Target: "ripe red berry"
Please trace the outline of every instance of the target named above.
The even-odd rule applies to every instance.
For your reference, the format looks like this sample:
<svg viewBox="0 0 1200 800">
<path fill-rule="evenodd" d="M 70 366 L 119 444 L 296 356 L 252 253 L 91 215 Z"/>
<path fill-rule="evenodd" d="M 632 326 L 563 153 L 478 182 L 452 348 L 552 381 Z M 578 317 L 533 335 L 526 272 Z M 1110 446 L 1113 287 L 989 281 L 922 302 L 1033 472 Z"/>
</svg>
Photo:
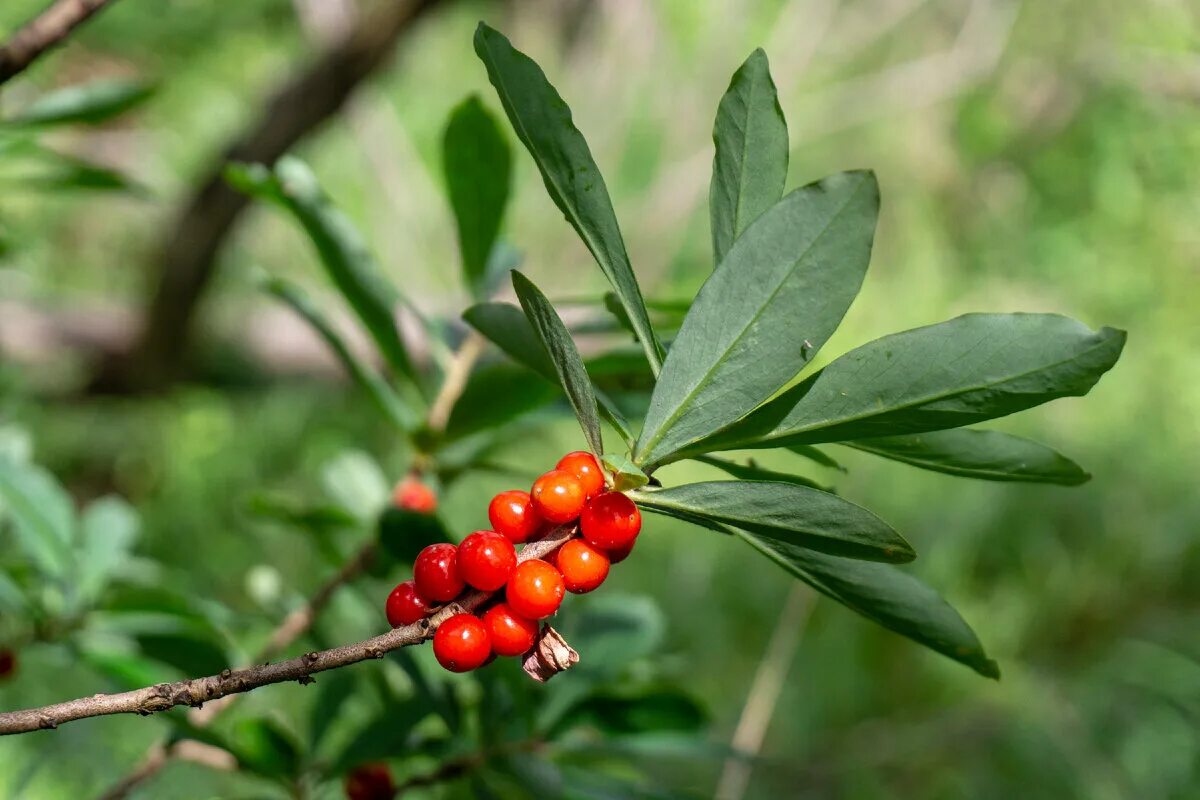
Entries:
<svg viewBox="0 0 1200 800">
<path fill-rule="evenodd" d="M 507 602 L 518 615 L 533 620 L 545 618 L 555 613 L 562 602 L 565 590 L 563 577 L 555 567 L 543 560 L 533 559 L 520 563 L 509 579 L 506 591 Z"/>
<path fill-rule="evenodd" d="M 563 577 L 565 588 L 572 593 L 580 594 L 589 592 L 599 587 L 608 575 L 610 562 L 609 557 L 603 552 L 584 541 L 577 539 L 572 539 L 564 544 L 556 554 L 556 565 Z"/>
<path fill-rule="evenodd" d="M 544 519 L 555 524 L 563 524 L 575 520 L 580 514 L 586 502 L 586 494 L 582 483 L 571 473 L 556 469 L 545 473 L 536 480 L 531 491 L 532 503 L 538 514 Z"/>
<path fill-rule="evenodd" d="M 580 523 L 583 536 L 592 545 L 605 550 L 618 550 L 632 544 L 640 531 L 641 525 L 640 513 L 634 502 L 620 492 L 608 492 L 598 496 L 590 501 L 582 513 Z"/>
<path fill-rule="evenodd" d="M 519 656 L 530 650 L 535 643 L 538 631 L 538 622 L 518 615 L 508 603 L 502 602 L 489 609 L 483 616 L 483 622 L 488 631 L 494 652 L 501 656 Z"/>
<path fill-rule="evenodd" d="M 370 763 L 358 766 L 346 775 L 344 788 L 348 800 L 390 800 L 394 797 L 396 790 L 389 767 L 382 763 Z"/>
<path fill-rule="evenodd" d="M 5 648 L 0 650 L 0 680 L 6 679 L 12 676 L 16 671 L 17 662 L 15 652 L 9 649 Z"/>
<path fill-rule="evenodd" d="M 451 617 L 443 622 L 438 628 L 433 638 L 433 647 L 436 658 L 443 667 L 452 672 L 466 672 L 477 668 L 485 663 L 491 655 L 491 645 L 489 633 L 482 620 L 472 614 L 462 613 Z"/>
<path fill-rule="evenodd" d="M 626 545 L 622 547 L 606 550 L 609 560 L 611 566 L 622 562 L 628 557 L 634 548 L 636 541 L 636 537 Z"/>
<path fill-rule="evenodd" d="M 437 508 L 437 496 L 430 487 L 418 479 L 409 477 L 399 482 L 393 490 L 393 501 L 396 507 L 407 510 L 425 514 L 432 514 Z"/>
<path fill-rule="evenodd" d="M 389 623 L 393 628 L 414 623 L 418 621 L 429 614 L 431 610 L 430 604 L 417 592 L 414 582 L 410 580 L 401 583 L 395 587 L 389 595 L 386 602 L 386 615 Z"/>
<path fill-rule="evenodd" d="M 514 543 L 523 543 L 539 531 L 543 521 L 533 506 L 530 495 L 526 492 L 515 489 L 498 493 L 489 504 L 488 515 L 493 530 L 505 536 Z"/>
<path fill-rule="evenodd" d="M 485 591 L 494 591 L 504 586 L 517 564 L 516 553 L 512 542 L 502 535 L 491 531 L 478 531 L 470 535 L 459 545 L 456 558 L 458 575 L 470 586 Z"/>
<path fill-rule="evenodd" d="M 440 543 L 427 546 L 420 553 L 414 563 L 414 580 L 416 591 L 423 597 L 431 601 L 447 602 L 458 596 L 464 588 L 464 582 L 460 576 L 456 564 L 457 549 L 453 544 Z"/>
<path fill-rule="evenodd" d="M 574 475 L 583 486 L 586 498 L 590 499 L 604 491 L 605 487 L 605 480 L 603 471 L 600 465 L 592 454 L 586 451 L 577 451 L 566 454 L 557 464 L 556 468 Z"/>
</svg>

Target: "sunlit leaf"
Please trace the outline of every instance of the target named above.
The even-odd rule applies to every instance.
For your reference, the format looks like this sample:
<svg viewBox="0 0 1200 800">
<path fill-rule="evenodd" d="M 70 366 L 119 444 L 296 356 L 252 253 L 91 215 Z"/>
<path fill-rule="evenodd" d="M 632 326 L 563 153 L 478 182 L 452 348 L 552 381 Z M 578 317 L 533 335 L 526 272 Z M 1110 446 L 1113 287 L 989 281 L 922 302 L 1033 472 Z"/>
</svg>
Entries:
<svg viewBox="0 0 1200 800">
<path fill-rule="evenodd" d="M 102 122 L 127 111 L 149 98 L 153 91 L 153 86 L 141 81 L 122 79 L 107 79 L 79 85 L 70 86 L 45 94 L 16 114 L 1 120 L 4 125 L 44 126 L 61 124 L 82 123 L 92 124 Z"/>
</svg>

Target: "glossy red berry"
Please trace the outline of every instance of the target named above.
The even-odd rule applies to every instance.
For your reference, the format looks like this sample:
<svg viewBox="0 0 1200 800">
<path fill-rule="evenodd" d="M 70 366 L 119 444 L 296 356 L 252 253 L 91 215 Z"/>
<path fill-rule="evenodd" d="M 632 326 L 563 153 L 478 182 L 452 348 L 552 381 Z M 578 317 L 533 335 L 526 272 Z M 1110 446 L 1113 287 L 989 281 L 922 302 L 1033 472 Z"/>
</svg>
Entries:
<svg viewBox="0 0 1200 800">
<path fill-rule="evenodd" d="M 493 651 L 499 656 L 519 656 L 530 650 L 535 643 L 539 627 L 537 622 L 517 614 L 508 603 L 502 602 L 489 609 L 483 616 L 483 622 L 489 633 Z"/>
<path fill-rule="evenodd" d="M 564 544 L 556 554 L 556 565 L 563 577 L 565 588 L 572 593 L 580 594 L 589 592 L 599 587 L 608 575 L 610 563 L 609 557 L 602 551 L 579 539 L 572 539 Z"/>
<path fill-rule="evenodd" d="M 0 649 L 0 680 L 6 679 L 15 674 L 17 666 L 16 653 L 8 648 Z"/>
<path fill-rule="evenodd" d="M 396 789 L 389 766 L 382 763 L 371 763 L 358 766 L 347 774 L 344 787 L 347 800 L 390 800 L 394 797 Z"/>
<path fill-rule="evenodd" d="M 516 566 L 517 560 L 513 543 L 503 535 L 490 531 L 478 531 L 470 535 L 458 546 L 457 557 L 457 570 L 460 577 L 470 586 L 485 591 L 495 591 L 505 585 Z"/>
<path fill-rule="evenodd" d="M 439 626 L 434 636 L 433 647 L 436 658 L 443 667 L 452 672 L 466 672 L 482 666 L 491 656 L 491 645 L 489 633 L 482 620 L 473 614 L 464 613 L 450 617 Z"/>
<path fill-rule="evenodd" d="M 586 502 L 586 494 L 582 483 L 573 474 L 557 469 L 545 473 L 536 480 L 531 491 L 532 503 L 538 514 L 547 521 L 556 524 L 568 523 L 578 518 Z"/>
<path fill-rule="evenodd" d="M 437 496 L 430 487 L 416 478 L 405 478 L 396 485 L 393 491 L 393 501 L 396 507 L 407 510 L 425 514 L 432 514 L 437 508 Z"/>
<path fill-rule="evenodd" d="M 457 548 L 453 544 L 440 543 L 427 546 L 420 553 L 414 563 L 414 580 L 416 591 L 427 600 L 446 603 L 459 595 L 464 589 L 464 581 L 459 575 L 456 563 Z"/>
<path fill-rule="evenodd" d="M 541 528 L 543 522 L 533 505 L 529 493 L 518 490 L 509 490 L 497 494 L 489 504 L 488 515 L 493 530 L 505 536 L 514 543 L 523 543 L 536 534 Z"/>
<path fill-rule="evenodd" d="M 580 521 L 582 534 L 589 543 L 603 550 L 618 550 L 632 544 L 641 530 L 641 514 L 634 502 L 620 492 L 607 492 L 591 500 L 583 511 Z"/>
<path fill-rule="evenodd" d="M 410 580 L 401 583 L 395 587 L 389 595 L 386 602 L 386 614 L 389 624 L 394 628 L 414 623 L 428 615 L 431 610 L 431 605 L 417 592 L 414 582 Z"/>
<path fill-rule="evenodd" d="M 574 475 L 583 486 L 586 498 L 590 499 L 604 491 L 605 487 L 605 480 L 603 471 L 596 459 L 589 451 L 576 451 L 567 454 L 557 463 L 556 468 Z"/>
<path fill-rule="evenodd" d="M 507 602 L 518 615 L 533 620 L 545 618 L 555 613 L 560 605 L 564 596 L 565 588 L 563 577 L 555 567 L 545 561 L 534 559 L 520 563 L 509 579 L 506 591 Z"/>
<path fill-rule="evenodd" d="M 618 564 L 627 559 L 631 553 L 636 543 L 636 537 L 625 546 L 606 550 L 611 565 Z"/>
</svg>

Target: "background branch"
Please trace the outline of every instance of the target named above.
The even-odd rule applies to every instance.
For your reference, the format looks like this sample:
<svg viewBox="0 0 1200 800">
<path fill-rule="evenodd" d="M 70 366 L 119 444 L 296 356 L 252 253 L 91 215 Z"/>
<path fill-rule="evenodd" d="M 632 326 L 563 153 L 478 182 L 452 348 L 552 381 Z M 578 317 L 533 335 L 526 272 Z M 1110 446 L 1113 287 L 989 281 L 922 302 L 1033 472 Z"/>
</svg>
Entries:
<svg viewBox="0 0 1200 800">
<path fill-rule="evenodd" d="M 38 16 L 28 22 L 14 34 L 10 40 L 0 47 L 0 84 L 3 84 L 23 71 L 42 55 L 64 41 L 73 30 L 114 0 L 56 0 Z"/>
</svg>

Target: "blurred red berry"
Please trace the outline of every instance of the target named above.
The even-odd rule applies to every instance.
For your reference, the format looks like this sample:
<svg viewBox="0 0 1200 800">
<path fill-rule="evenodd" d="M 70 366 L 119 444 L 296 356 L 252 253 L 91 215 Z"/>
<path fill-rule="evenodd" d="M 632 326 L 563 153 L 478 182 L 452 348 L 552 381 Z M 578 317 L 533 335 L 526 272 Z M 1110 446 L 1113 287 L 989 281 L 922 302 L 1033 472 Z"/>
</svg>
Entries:
<svg viewBox="0 0 1200 800">
<path fill-rule="evenodd" d="M 563 578 L 565 588 L 572 593 L 580 594 L 589 592 L 600 586 L 608 575 L 610 562 L 609 557 L 602 551 L 579 539 L 572 539 L 564 544 L 556 554 L 557 567 Z"/>
<path fill-rule="evenodd" d="M 431 514 L 437 510 L 437 496 L 431 488 L 420 480 L 410 477 L 398 482 L 393 491 L 393 502 L 396 507 L 418 513 Z"/>
<path fill-rule="evenodd" d="M 457 548 L 453 544 L 440 543 L 427 546 L 420 553 L 414 563 L 414 581 L 417 592 L 423 597 L 429 600 L 444 603 L 454 599 L 464 590 L 464 582 L 458 572 L 456 561 Z"/>
<path fill-rule="evenodd" d="M 506 591 L 507 602 L 518 615 L 533 620 L 545 618 L 555 613 L 560 605 L 564 596 L 565 588 L 563 577 L 555 567 L 545 561 L 534 559 L 519 564 L 509 580 Z"/>
<path fill-rule="evenodd" d="M 605 480 L 603 471 L 597 460 L 589 451 L 576 451 L 567 454 L 557 463 L 556 468 L 574 475 L 580 482 L 584 489 L 585 496 L 589 499 L 604 491 L 605 487 Z"/>
<path fill-rule="evenodd" d="M 619 550 L 631 545 L 640 531 L 641 525 L 640 512 L 634 502 L 620 492 L 607 492 L 591 500 L 583 511 L 580 521 L 582 534 L 589 543 L 604 550 Z"/>
<path fill-rule="evenodd" d="M 477 668 L 487 662 L 492 653 L 489 633 L 482 620 L 472 614 L 463 613 L 450 617 L 439 626 L 434 636 L 433 647 L 436 658 L 443 667 L 452 672 L 466 672 Z"/>
<path fill-rule="evenodd" d="M 586 494 L 582 483 L 573 474 L 557 469 L 545 473 L 536 480 L 531 491 L 531 500 L 536 511 L 544 519 L 555 524 L 566 524 L 578 518 L 586 502 Z"/>
<path fill-rule="evenodd" d="M 499 656 L 520 656 L 533 647 L 538 631 L 538 622 L 518 615 L 508 603 L 502 602 L 489 609 L 483 616 L 483 621 L 488 630 L 493 651 Z"/>
<path fill-rule="evenodd" d="M 503 535 L 490 531 L 478 531 L 470 535 L 459 545 L 456 558 L 458 575 L 469 585 L 483 591 L 494 591 L 504 586 L 517 564 L 516 553 L 512 542 Z"/>
<path fill-rule="evenodd" d="M 15 674 L 17 666 L 17 660 L 16 653 L 9 648 L 0 649 L 0 680 L 9 678 Z"/>
<path fill-rule="evenodd" d="M 345 779 L 345 793 L 348 800 L 391 800 L 395 794 L 396 788 L 389 767 L 382 763 L 371 763 L 358 766 L 348 773 Z"/>
<path fill-rule="evenodd" d="M 529 493 L 518 490 L 509 490 L 497 494 L 489 504 L 488 515 L 493 530 L 505 536 L 514 543 L 523 543 L 539 531 L 543 521 L 533 506 Z"/>
<path fill-rule="evenodd" d="M 401 583 L 395 587 L 389 595 L 386 602 L 386 615 L 389 623 L 393 628 L 414 623 L 428 615 L 431 610 L 431 606 L 416 590 L 414 581 L 410 580 Z"/>
</svg>

